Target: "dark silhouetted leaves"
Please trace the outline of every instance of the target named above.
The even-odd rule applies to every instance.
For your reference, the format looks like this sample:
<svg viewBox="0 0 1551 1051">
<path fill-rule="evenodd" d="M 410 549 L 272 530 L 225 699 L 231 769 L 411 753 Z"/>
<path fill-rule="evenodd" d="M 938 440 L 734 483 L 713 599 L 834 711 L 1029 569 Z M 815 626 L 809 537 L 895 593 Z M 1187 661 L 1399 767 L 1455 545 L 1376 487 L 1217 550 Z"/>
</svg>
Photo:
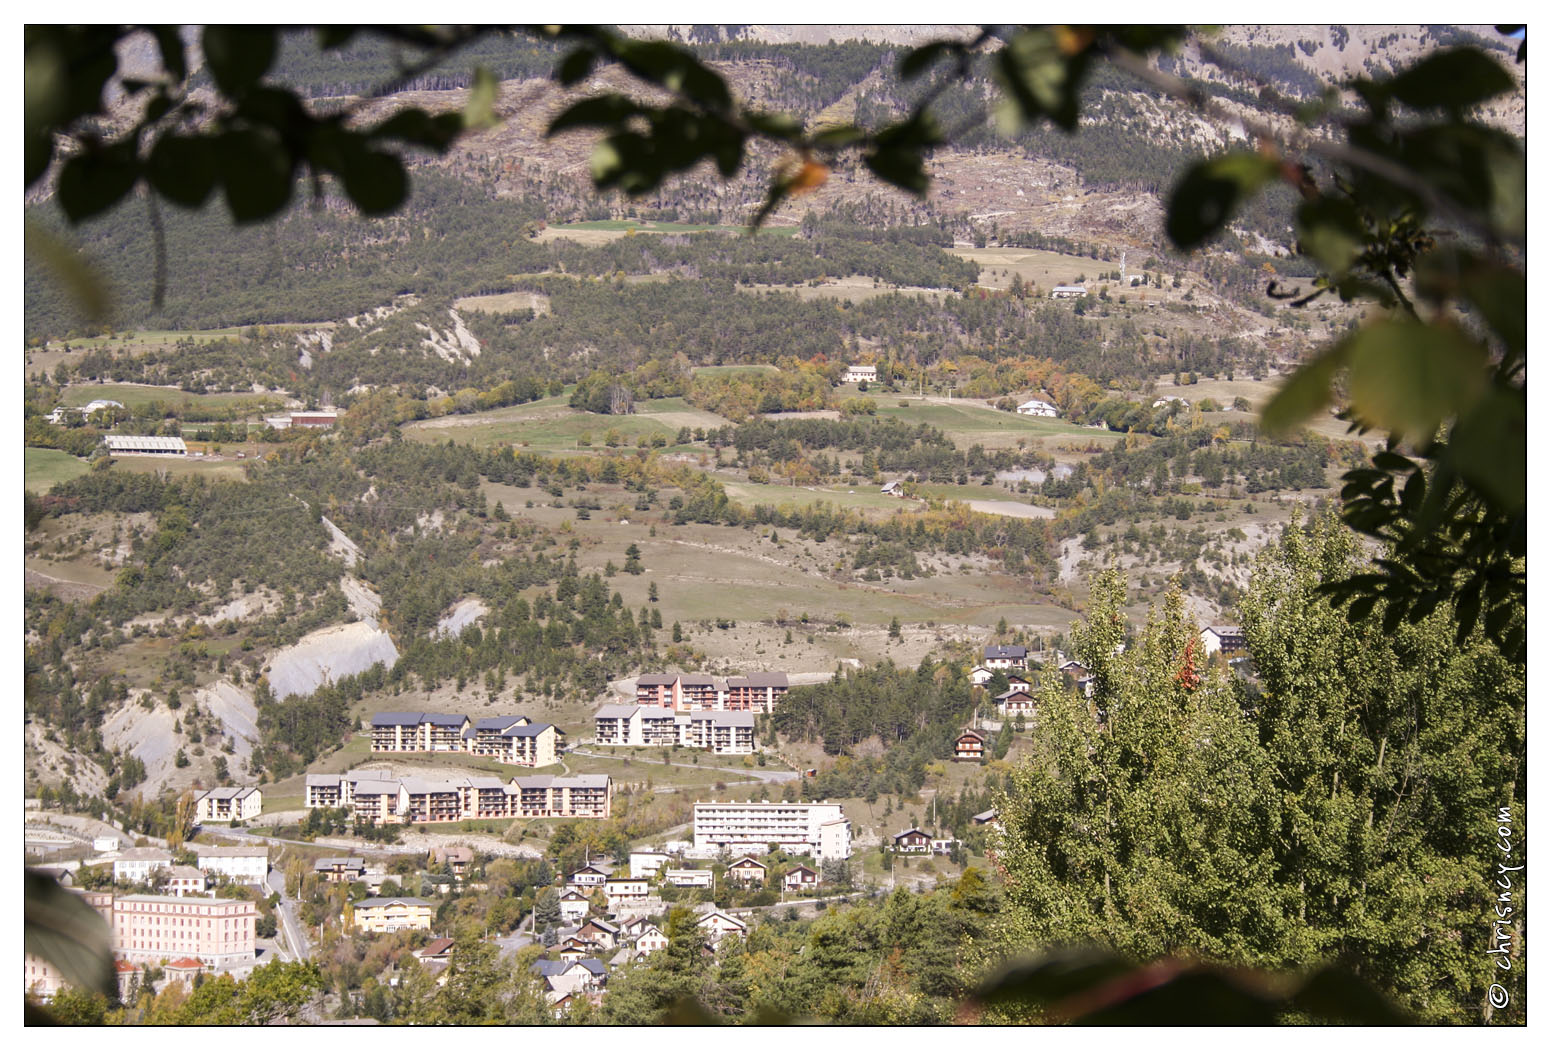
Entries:
<svg viewBox="0 0 1551 1051">
<path fill-rule="evenodd" d="M 277 31 L 273 27 L 212 25 L 205 28 L 202 38 L 202 49 L 210 72 L 220 90 L 231 97 L 241 95 L 257 83 L 270 67 L 278 51 Z"/>
<path fill-rule="evenodd" d="M 177 204 L 193 208 L 202 206 L 214 188 L 217 178 L 216 162 L 210 141 L 205 137 L 173 135 L 161 136 L 148 157 L 147 176 L 158 193 Z"/>
<path fill-rule="evenodd" d="M 1390 81 L 1387 86 L 1395 98 L 1416 109 L 1434 108 L 1467 109 L 1512 89 L 1514 85 L 1512 77 L 1487 55 L 1475 48 L 1457 48 L 1427 56 Z"/>
<path fill-rule="evenodd" d="M 132 189 L 140 174 L 140 168 L 133 141 L 123 141 L 109 146 L 86 150 L 65 162 L 60 174 L 58 188 L 59 203 L 72 222 L 79 222 L 113 206 Z"/>
<path fill-rule="evenodd" d="M 24 951 L 47 961 L 58 969 L 65 981 L 81 989 L 97 991 L 115 998 L 118 990 L 113 965 L 111 930 L 100 915 L 79 896 L 64 889 L 52 878 L 29 870 L 24 875 Z"/>
<path fill-rule="evenodd" d="M 1180 248 L 1190 249 L 1198 246 L 1223 228 L 1240 204 L 1278 174 L 1280 168 L 1275 161 L 1257 153 L 1237 151 L 1198 164 L 1191 168 L 1174 188 L 1169 204 L 1166 230 L 1171 240 Z"/>
</svg>

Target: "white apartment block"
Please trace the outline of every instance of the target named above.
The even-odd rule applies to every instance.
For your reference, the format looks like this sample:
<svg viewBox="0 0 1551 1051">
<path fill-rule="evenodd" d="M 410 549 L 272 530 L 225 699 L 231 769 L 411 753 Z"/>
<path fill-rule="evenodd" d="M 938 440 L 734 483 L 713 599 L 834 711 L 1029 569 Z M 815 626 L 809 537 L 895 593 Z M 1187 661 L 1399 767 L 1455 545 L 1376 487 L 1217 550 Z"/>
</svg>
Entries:
<svg viewBox="0 0 1551 1051">
<path fill-rule="evenodd" d="M 612 704 L 602 706 L 595 714 L 595 740 L 598 745 L 648 747 L 677 745 L 710 751 L 714 754 L 750 754 L 756 750 L 754 715 L 748 711 L 700 711 L 676 715 L 670 710 L 653 706 Z"/>
<path fill-rule="evenodd" d="M 848 858 L 851 854 L 850 824 L 840 804 L 821 802 L 799 803 L 775 802 L 711 802 L 696 802 L 694 809 L 694 846 L 697 851 L 764 852 L 772 842 L 791 852 L 809 854 L 819 861 Z"/>
<path fill-rule="evenodd" d="M 375 754 L 460 752 L 491 758 L 503 763 L 531 767 L 542 767 L 556 763 L 564 732 L 551 724 L 537 723 L 525 716 L 495 716 L 472 721 L 465 715 L 416 712 L 387 712 L 374 715 L 371 720 L 371 751 Z M 348 805 L 342 803 L 320 805 Z"/>
<path fill-rule="evenodd" d="M 260 815 L 262 811 L 263 793 L 258 787 L 219 787 L 205 792 L 196 800 L 198 820 L 202 823 L 213 822 L 247 821 Z"/>
<path fill-rule="evenodd" d="M 215 846 L 192 844 L 197 859 L 196 866 L 208 876 L 225 876 L 230 882 L 252 885 L 263 885 L 269 869 L 267 845 L 247 846 Z"/>
<path fill-rule="evenodd" d="M 308 775 L 306 802 L 307 808 L 348 806 L 356 820 L 366 823 L 430 824 L 480 818 L 607 817 L 611 815 L 612 783 L 608 775 L 580 775 L 569 777 L 538 775 L 515 777 L 508 782 L 494 776 L 477 774 L 449 779 L 436 779 L 413 776 L 389 779 L 383 772 L 362 770 L 340 775 Z"/>
<path fill-rule="evenodd" d="M 146 883 L 150 881 L 151 873 L 158 869 L 170 869 L 173 864 L 173 857 L 170 852 L 156 848 L 144 847 L 123 850 L 113 862 L 113 878 L 116 883 Z"/>
</svg>

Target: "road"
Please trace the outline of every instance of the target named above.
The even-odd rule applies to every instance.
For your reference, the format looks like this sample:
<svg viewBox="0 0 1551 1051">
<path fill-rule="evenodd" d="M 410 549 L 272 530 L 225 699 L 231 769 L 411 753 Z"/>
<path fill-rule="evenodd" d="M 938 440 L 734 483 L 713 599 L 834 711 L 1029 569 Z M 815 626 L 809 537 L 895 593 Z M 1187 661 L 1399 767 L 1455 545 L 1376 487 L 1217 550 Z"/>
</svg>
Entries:
<svg viewBox="0 0 1551 1051">
<path fill-rule="evenodd" d="M 284 876 L 279 869 L 270 869 L 267 879 L 270 889 L 280 895 L 281 899 L 277 912 L 284 935 L 285 942 L 289 947 L 289 953 L 294 959 L 303 960 L 310 959 L 311 947 L 306 937 L 305 930 L 295 912 L 295 901 L 286 897 Z"/>
<path fill-rule="evenodd" d="M 769 783 L 777 783 L 795 780 L 798 776 L 797 772 L 786 770 L 772 770 L 761 768 L 724 768 L 711 765 L 676 762 L 671 762 L 666 765 L 699 770 L 712 770 L 726 773 L 735 776 L 727 779 L 730 783 L 736 777 L 745 780 L 757 780 Z M 603 752 L 585 751 L 580 748 L 574 748 L 568 754 L 573 754 L 605 759 L 619 759 L 620 755 Z M 637 756 L 631 756 L 639 760 L 641 765 L 646 767 L 661 765 L 659 761 Z M 663 786 L 662 790 L 676 790 L 671 786 Z"/>
<path fill-rule="evenodd" d="M 231 829 L 223 827 L 211 830 L 217 835 L 269 845 L 281 845 L 292 841 L 256 834 L 243 829 Z M 363 844 L 349 846 L 350 855 L 364 855 L 373 854 L 387 856 L 399 855 L 410 851 L 410 848 L 403 846 L 376 846 Z"/>
</svg>

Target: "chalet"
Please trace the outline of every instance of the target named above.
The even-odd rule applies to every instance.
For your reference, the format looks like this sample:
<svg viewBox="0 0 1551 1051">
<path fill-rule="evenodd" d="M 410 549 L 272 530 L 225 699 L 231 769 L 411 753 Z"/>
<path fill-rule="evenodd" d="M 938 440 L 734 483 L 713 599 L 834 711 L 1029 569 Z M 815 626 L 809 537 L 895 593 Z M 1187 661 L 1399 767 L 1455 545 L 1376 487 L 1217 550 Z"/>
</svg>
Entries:
<svg viewBox="0 0 1551 1051">
<path fill-rule="evenodd" d="M 711 943 L 716 944 L 723 938 L 730 935 L 745 936 L 748 930 L 747 923 L 722 911 L 716 910 L 701 917 L 697 922 L 697 926 L 704 932 Z"/>
<path fill-rule="evenodd" d="M 645 916 L 635 916 L 621 922 L 619 926 L 621 938 L 626 941 L 634 941 L 642 935 L 646 929 L 652 926 L 651 920 Z"/>
<path fill-rule="evenodd" d="M 974 815 L 970 818 L 975 825 L 982 825 L 991 824 L 997 821 L 999 814 L 998 810 L 994 808 Z"/>
<path fill-rule="evenodd" d="M 874 382 L 878 379 L 877 367 L 869 365 L 848 365 L 843 377 L 843 382 L 850 383 Z"/>
<path fill-rule="evenodd" d="M 970 671 L 970 681 L 972 685 L 977 687 L 984 686 L 994 677 L 994 673 L 986 667 L 977 665 Z"/>
<path fill-rule="evenodd" d="M 620 928 L 604 920 L 595 918 L 590 920 L 580 928 L 575 937 L 584 943 L 598 949 L 613 949 L 620 943 Z"/>
<path fill-rule="evenodd" d="M 603 891 L 611 909 L 628 902 L 643 900 L 649 896 L 649 883 L 645 878 L 627 877 L 611 877 L 603 884 Z"/>
<path fill-rule="evenodd" d="M 1034 701 L 1032 695 L 1025 689 L 1014 688 L 997 695 L 995 699 L 999 714 L 1008 719 L 1019 715 L 1029 716 L 1034 713 Z"/>
<path fill-rule="evenodd" d="M 966 730 L 955 740 L 954 755 L 954 761 L 979 761 L 985 756 L 985 737 L 975 730 Z"/>
<path fill-rule="evenodd" d="M 1247 641 L 1240 626 L 1229 625 L 1213 625 L 1201 630 L 1199 638 L 1206 656 L 1220 652 L 1229 659 L 1247 654 L 1248 648 Z"/>
<path fill-rule="evenodd" d="M 1015 689 L 1021 688 L 1026 692 L 1030 692 L 1032 684 L 1030 680 L 1016 673 L 1008 673 L 1005 678 L 1010 688 Z"/>
<path fill-rule="evenodd" d="M 592 905 L 586 895 L 575 889 L 569 889 L 560 896 L 559 904 L 562 917 L 567 923 L 576 923 L 585 919 Z"/>
<path fill-rule="evenodd" d="M 438 938 L 432 940 L 420 949 L 414 951 L 413 955 L 422 962 L 434 961 L 441 962 L 446 962 L 450 960 L 454 944 L 454 940 L 450 938 Z"/>
<path fill-rule="evenodd" d="M 551 1002 L 555 1003 L 568 995 L 599 990 L 606 981 L 605 967 L 599 961 L 591 959 L 579 959 L 572 961 L 552 960 L 541 960 L 534 961 L 532 971 L 545 981 Z"/>
<path fill-rule="evenodd" d="M 669 940 L 656 925 L 647 924 L 635 938 L 634 945 L 637 950 L 647 954 L 667 948 Z"/>
<path fill-rule="evenodd" d="M 751 857 L 745 857 L 728 866 L 726 872 L 728 878 L 746 883 L 764 883 L 768 873 L 768 867 L 763 863 Z"/>
<path fill-rule="evenodd" d="M 1063 675 L 1075 681 L 1087 676 L 1092 672 L 1086 665 L 1074 659 L 1070 659 L 1060 663 L 1057 668 Z"/>
<path fill-rule="evenodd" d="M 429 853 L 429 861 L 444 864 L 453 876 L 461 878 L 466 877 L 475 857 L 472 848 L 465 846 L 432 847 Z"/>
<path fill-rule="evenodd" d="M 918 828 L 912 828 L 893 836 L 893 849 L 898 853 L 929 853 L 931 837 Z"/>
<path fill-rule="evenodd" d="M 567 879 L 567 885 L 579 887 L 601 887 L 609 880 L 610 874 L 598 866 L 589 864 L 571 873 Z"/>
<path fill-rule="evenodd" d="M 810 889 L 818 886 L 820 882 L 819 873 L 801 864 L 787 871 L 782 878 L 783 885 L 786 890 L 793 890 Z"/>
<path fill-rule="evenodd" d="M 1157 399 L 1152 404 L 1153 408 L 1171 407 L 1176 406 L 1183 408 L 1188 408 L 1190 404 L 1189 400 L 1179 396 L 1169 396 Z"/>
<path fill-rule="evenodd" d="M 1042 417 L 1055 417 L 1059 415 L 1058 408 L 1049 402 L 1042 399 L 1033 399 L 1017 406 L 1016 413 L 1023 415 Z"/>
<path fill-rule="evenodd" d="M 905 495 L 902 483 L 897 480 L 892 480 L 884 484 L 880 490 L 881 495 L 888 495 L 898 497 L 902 497 Z"/>
<path fill-rule="evenodd" d="M 325 881 L 331 883 L 346 883 L 361 880 L 364 874 L 365 864 L 364 858 L 356 857 L 319 858 L 314 864 L 314 871 Z"/>
<path fill-rule="evenodd" d="M 1087 289 L 1082 285 L 1056 285 L 1051 294 L 1051 299 L 1084 298 L 1087 294 Z"/>
<path fill-rule="evenodd" d="M 1027 666 L 1027 647 L 1020 645 L 987 645 L 984 650 L 984 667 L 993 670 L 1008 670 L 1012 669 L 1025 670 Z"/>
<path fill-rule="evenodd" d="M 562 962 L 574 962 L 590 955 L 593 950 L 591 945 L 573 937 L 566 940 L 559 948 L 558 955 Z"/>
</svg>

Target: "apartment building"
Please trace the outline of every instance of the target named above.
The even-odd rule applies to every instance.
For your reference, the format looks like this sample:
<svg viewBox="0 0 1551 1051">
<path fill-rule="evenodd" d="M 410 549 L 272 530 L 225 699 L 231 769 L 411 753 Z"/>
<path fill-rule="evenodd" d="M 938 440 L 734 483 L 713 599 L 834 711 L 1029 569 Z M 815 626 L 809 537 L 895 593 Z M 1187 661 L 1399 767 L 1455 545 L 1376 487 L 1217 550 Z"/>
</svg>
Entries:
<svg viewBox="0 0 1551 1051">
<path fill-rule="evenodd" d="M 154 962 L 192 956 L 208 967 L 225 967 L 254 962 L 257 907 L 249 900 L 149 895 L 128 895 L 113 899 L 113 931 L 117 955 L 132 962 Z"/>
<path fill-rule="evenodd" d="M 463 715 L 417 712 L 387 712 L 374 715 L 371 722 L 372 748 L 373 753 L 416 752 L 465 752 L 465 734 L 472 731 L 468 717 Z"/>
<path fill-rule="evenodd" d="M 655 706 L 603 705 L 595 715 L 595 742 L 603 746 L 671 747 L 677 745 L 707 750 L 717 754 L 749 754 L 756 750 L 754 715 L 747 711 L 697 711 L 686 714 L 676 714 L 670 709 Z"/>
<path fill-rule="evenodd" d="M 192 848 L 196 854 L 196 866 L 208 876 L 225 876 L 230 882 L 262 886 L 269 869 L 267 845 L 218 846 L 193 843 Z"/>
<path fill-rule="evenodd" d="M 841 805 L 824 802 L 797 803 L 777 802 L 697 802 L 694 807 L 694 847 L 699 851 L 764 852 L 772 842 L 791 852 L 809 854 L 820 860 L 850 857 L 850 823 L 845 817 Z"/>
<path fill-rule="evenodd" d="M 635 696 L 636 704 L 648 708 L 668 709 L 679 712 L 712 711 L 731 711 L 772 712 L 791 687 L 785 672 L 756 672 L 724 679 L 705 674 L 647 673 L 637 678 Z"/>
<path fill-rule="evenodd" d="M 536 723 L 524 716 L 503 716 L 479 719 L 472 724 L 473 735 L 468 740 L 468 751 L 472 754 L 493 758 L 500 762 L 531 767 L 549 766 L 556 762 L 560 740 L 565 734 L 552 724 Z"/>
<path fill-rule="evenodd" d="M 260 815 L 262 811 L 263 793 L 258 787 L 220 787 L 209 790 L 198 797 L 196 801 L 198 819 L 201 823 L 214 822 L 247 821 Z"/>
<path fill-rule="evenodd" d="M 153 870 L 171 868 L 174 858 L 170 852 L 158 848 L 138 847 L 123 850 L 113 862 L 113 878 L 116 883 L 148 883 Z"/>
<path fill-rule="evenodd" d="M 540 775 L 514 778 L 511 785 L 517 789 L 517 806 L 513 817 L 609 817 L 611 812 L 612 785 L 609 776 L 593 774 L 567 777 Z"/>
<path fill-rule="evenodd" d="M 351 928 L 369 933 L 389 933 L 400 930 L 430 930 L 435 908 L 431 903 L 422 899 L 410 897 L 392 898 L 367 898 L 349 907 L 347 925 Z"/>
<path fill-rule="evenodd" d="M 453 781 L 436 781 L 415 777 L 406 777 L 399 780 L 399 792 L 398 813 L 406 823 L 418 823 L 456 821 L 463 817 L 463 785 Z"/>
<path fill-rule="evenodd" d="M 353 775 L 339 775 L 339 781 L 315 786 L 319 791 L 308 793 L 308 805 L 331 805 L 334 799 L 349 798 L 355 818 L 365 823 L 438 823 L 479 818 L 586 817 L 608 817 L 611 812 L 612 784 L 608 775 L 581 775 L 570 777 L 539 775 L 513 778 L 509 783 L 490 775 L 471 775 L 450 779 L 433 779 L 413 776 L 386 780 L 376 773 L 360 780 L 349 780 Z"/>
<path fill-rule="evenodd" d="M 355 781 L 352 791 L 352 811 L 355 819 L 367 823 L 383 823 L 399 820 L 400 784 L 397 780 L 381 780 L 373 778 Z"/>
</svg>

